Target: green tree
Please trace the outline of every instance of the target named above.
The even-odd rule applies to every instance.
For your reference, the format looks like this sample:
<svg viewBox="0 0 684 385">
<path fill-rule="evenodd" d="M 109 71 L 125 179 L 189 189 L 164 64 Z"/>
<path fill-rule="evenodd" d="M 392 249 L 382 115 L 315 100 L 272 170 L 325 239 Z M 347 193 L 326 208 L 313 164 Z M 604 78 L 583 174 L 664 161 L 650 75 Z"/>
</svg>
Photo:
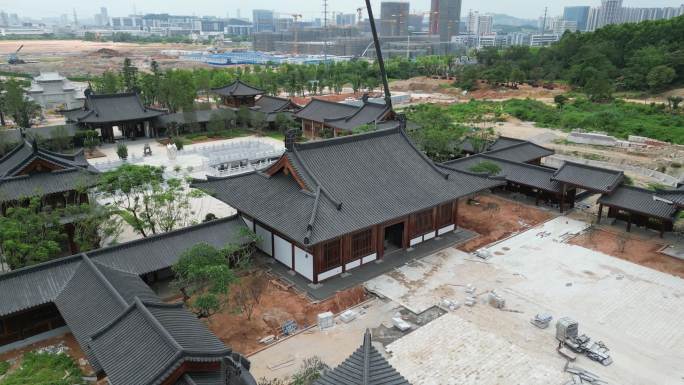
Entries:
<svg viewBox="0 0 684 385">
<path fill-rule="evenodd" d="M 51 136 L 51 140 L 50 140 L 52 148 L 56 151 L 61 152 L 71 148 L 73 144 L 72 138 L 63 124 L 52 129 L 50 136 Z"/>
<path fill-rule="evenodd" d="M 254 112 L 251 114 L 250 125 L 253 128 L 258 132 L 260 132 L 263 130 L 267 127 L 268 123 L 266 120 L 265 114 L 258 112 Z"/>
<path fill-rule="evenodd" d="M 684 101 L 684 97 L 674 95 L 676 96 L 670 96 L 667 98 L 669 107 L 673 111 L 679 109 L 680 104 Z"/>
<path fill-rule="evenodd" d="M 191 109 L 197 95 L 197 90 L 191 72 L 187 70 L 176 69 L 178 70 L 170 70 L 166 71 L 161 81 L 159 98 L 161 103 L 172 112 L 176 112 L 180 110 Z"/>
<path fill-rule="evenodd" d="M 250 124 L 251 120 L 251 112 L 247 107 L 243 106 L 241 106 L 238 110 L 236 114 L 236 120 L 238 125 L 242 127 L 246 127 Z"/>
<path fill-rule="evenodd" d="M 479 76 L 479 72 L 476 66 L 469 65 L 467 66 L 463 66 L 457 75 L 457 79 L 454 83 L 455 86 L 461 89 L 467 91 L 471 91 L 477 88 L 477 84 Z"/>
<path fill-rule="evenodd" d="M 56 257 L 61 253 L 60 243 L 66 238 L 62 231 L 57 211 L 44 210 L 39 197 L 33 197 L 28 200 L 28 206 L 7 207 L 6 216 L 0 216 L 0 255 L 11 269 L 15 269 L 47 261 Z"/>
<path fill-rule="evenodd" d="M 93 82 L 93 88 L 96 93 L 101 94 L 109 94 L 118 93 L 122 88 L 122 82 L 121 77 L 116 73 L 108 70 L 103 72 L 102 76 L 95 78 Z"/>
<path fill-rule="evenodd" d="M 11 116 L 17 126 L 25 128 L 31 126 L 32 119 L 38 117 L 40 113 L 40 107 L 34 102 L 27 99 L 24 88 L 26 82 L 13 79 L 5 81 L 4 92 L 5 90 L 4 101 L 4 107 L 7 114 Z"/>
<path fill-rule="evenodd" d="M 172 268 L 175 274 L 174 286 L 178 288 L 183 296 L 183 300 L 196 315 L 201 318 L 206 318 L 220 311 L 228 302 L 228 295 L 230 287 L 237 279 L 234 271 L 230 268 L 227 253 L 239 249 L 239 246 L 228 245 L 226 250 L 220 250 L 206 243 L 199 243 L 182 253 L 178 261 Z"/>
<path fill-rule="evenodd" d="M 192 208 L 191 200 L 203 196 L 200 191 L 189 188 L 185 180 L 178 178 L 164 178 L 164 169 L 151 166 L 125 164 L 114 170 L 108 171 L 102 174 L 98 186 L 98 191 L 105 197 L 110 200 L 118 215 L 137 232 L 144 237 L 169 231 L 192 224 L 194 212 Z"/>
<path fill-rule="evenodd" d="M 292 117 L 290 113 L 283 113 L 281 112 L 276 115 L 274 122 L 275 126 L 280 132 L 284 133 L 291 129 L 296 129 L 300 127 L 297 123 Z"/>
<path fill-rule="evenodd" d="M 138 82 L 138 68 L 133 65 L 130 59 L 126 57 L 123 62 L 123 64 L 121 72 L 121 76 L 123 83 L 124 90 L 127 92 L 138 92 L 140 88 Z"/>
<path fill-rule="evenodd" d="M 606 101 L 611 99 L 615 88 L 612 82 L 606 77 L 600 74 L 596 74 L 588 80 L 584 86 L 584 91 L 587 95 L 591 101 L 597 102 Z"/>
<path fill-rule="evenodd" d="M 676 76 L 675 70 L 669 67 L 664 65 L 660 65 L 655 67 L 651 69 L 646 78 L 646 81 L 649 87 L 653 91 L 660 90 L 672 83 Z"/>
<path fill-rule="evenodd" d="M 569 100 L 567 96 L 560 94 L 562 95 L 557 95 L 554 97 L 554 101 L 558 109 L 562 110 L 567 102 Z"/>
</svg>

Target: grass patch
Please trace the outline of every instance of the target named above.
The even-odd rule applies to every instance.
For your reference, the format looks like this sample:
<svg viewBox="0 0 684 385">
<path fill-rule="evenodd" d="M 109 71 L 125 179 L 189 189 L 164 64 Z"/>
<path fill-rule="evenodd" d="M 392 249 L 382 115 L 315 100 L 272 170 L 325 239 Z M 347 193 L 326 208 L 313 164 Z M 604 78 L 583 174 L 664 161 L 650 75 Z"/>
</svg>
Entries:
<svg viewBox="0 0 684 385">
<path fill-rule="evenodd" d="M 657 104 L 650 105 L 625 102 L 621 100 L 615 100 L 609 103 L 594 103 L 584 98 L 578 98 L 566 104 L 562 110 L 539 101 L 528 99 L 514 99 L 501 102 L 477 101 L 472 99 L 469 103 L 454 104 L 444 108 L 454 122 L 461 123 L 497 122 L 505 120 L 506 116 L 512 116 L 521 120 L 535 122 L 537 126 L 568 131 L 579 129 L 590 131 L 599 131 L 625 140 L 630 135 L 636 135 L 684 145 L 684 115 L 680 112 L 673 113 L 665 105 Z"/>
<path fill-rule="evenodd" d="M 10 367 L 10 363 L 6 361 L 0 361 L 0 376 L 6 374 Z"/>
<path fill-rule="evenodd" d="M 38 385 L 65 385 L 82 384 L 82 373 L 74 360 L 66 354 L 55 354 L 28 352 L 23 357 L 20 368 L 6 376 L 0 383 L 0 385 L 23 385 L 27 384 Z"/>
<path fill-rule="evenodd" d="M 284 134 L 279 131 L 265 131 L 263 134 L 264 136 L 278 140 L 283 141 L 285 140 Z"/>
</svg>

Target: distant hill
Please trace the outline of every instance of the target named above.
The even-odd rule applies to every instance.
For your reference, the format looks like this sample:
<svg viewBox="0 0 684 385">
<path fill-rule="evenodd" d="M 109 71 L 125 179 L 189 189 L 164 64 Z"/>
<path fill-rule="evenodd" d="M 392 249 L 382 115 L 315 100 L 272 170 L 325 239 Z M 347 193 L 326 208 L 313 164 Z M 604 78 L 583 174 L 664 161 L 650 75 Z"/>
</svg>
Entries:
<svg viewBox="0 0 684 385">
<path fill-rule="evenodd" d="M 538 23 L 538 21 L 533 19 L 523 19 L 503 14 L 491 14 L 494 18 L 494 24 L 512 26 L 536 26 Z"/>
</svg>

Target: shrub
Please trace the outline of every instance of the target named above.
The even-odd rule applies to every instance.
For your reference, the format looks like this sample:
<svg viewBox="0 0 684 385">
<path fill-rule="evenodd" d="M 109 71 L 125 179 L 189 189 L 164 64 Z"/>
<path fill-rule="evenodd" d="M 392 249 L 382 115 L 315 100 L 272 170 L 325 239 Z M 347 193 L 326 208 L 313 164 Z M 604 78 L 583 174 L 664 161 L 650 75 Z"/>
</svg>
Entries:
<svg viewBox="0 0 684 385">
<path fill-rule="evenodd" d="M 497 164 L 490 161 L 482 161 L 477 164 L 469 168 L 470 171 L 477 173 L 486 173 L 490 175 L 496 175 L 501 172 L 501 168 Z"/>
<path fill-rule="evenodd" d="M 173 138 L 173 142 L 178 150 L 182 150 L 184 146 L 184 141 L 182 137 L 178 136 L 177 136 Z"/>
<path fill-rule="evenodd" d="M 118 143 L 116 152 L 119 158 L 123 160 L 127 159 L 128 155 L 128 149 L 126 144 L 122 143 Z"/>
<path fill-rule="evenodd" d="M 0 361 L 0 376 L 6 374 L 10 367 L 10 366 L 9 362 L 5 361 Z"/>
</svg>

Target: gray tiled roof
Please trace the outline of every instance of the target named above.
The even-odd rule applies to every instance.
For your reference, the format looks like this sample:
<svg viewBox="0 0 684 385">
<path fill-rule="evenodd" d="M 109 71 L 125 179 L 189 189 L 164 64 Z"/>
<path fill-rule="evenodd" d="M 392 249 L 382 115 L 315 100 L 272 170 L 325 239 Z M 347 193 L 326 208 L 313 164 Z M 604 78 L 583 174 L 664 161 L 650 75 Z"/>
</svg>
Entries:
<svg viewBox="0 0 684 385">
<path fill-rule="evenodd" d="M 623 186 L 616 187 L 611 193 L 602 195 L 598 202 L 605 205 L 619 208 L 653 217 L 669 220 L 673 219 L 678 210 L 676 206 L 654 199 L 655 191 L 629 186 Z"/>
<path fill-rule="evenodd" d="M 39 159 L 55 165 L 60 168 L 78 168 L 95 170 L 90 168 L 82 150 L 74 154 L 63 154 L 54 152 L 38 147 L 36 143 L 30 143 L 24 140 L 8 153 L 0 159 L 0 178 L 14 176 L 18 174 L 22 169 L 33 161 Z"/>
<path fill-rule="evenodd" d="M 338 119 L 350 116 L 356 112 L 359 108 L 359 107 L 347 104 L 334 102 L 313 98 L 310 102 L 294 115 L 299 118 L 323 123 L 326 119 Z"/>
<path fill-rule="evenodd" d="M 232 83 L 228 85 L 221 87 L 211 89 L 215 93 L 224 96 L 236 97 L 247 96 L 256 96 L 264 94 L 264 91 L 251 86 L 243 82 L 238 79 Z"/>
<path fill-rule="evenodd" d="M 390 110 L 383 104 L 378 104 L 369 102 L 365 102 L 362 106 L 357 108 L 357 109 L 352 115 L 341 118 L 325 118 L 325 124 L 331 127 L 350 131 L 357 127 L 372 123 L 381 121 Z"/>
<path fill-rule="evenodd" d="M 386 359 L 382 356 L 372 344 L 370 332 L 366 330 L 363 344 L 349 357 L 334 369 L 326 373 L 313 384 L 316 385 L 410 385 L 410 383 L 388 363 Z"/>
<path fill-rule="evenodd" d="M 169 232 L 88 252 L 89 256 L 94 260 L 106 266 L 140 275 L 172 266 L 178 259 L 184 250 L 197 243 L 204 242 L 219 248 L 231 243 L 237 243 L 245 241 L 240 238 L 239 230 L 244 227 L 243 222 L 233 217 L 227 217 L 216 221 L 208 222 Z"/>
<path fill-rule="evenodd" d="M 280 112 L 294 109 L 295 106 L 290 99 L 277 97 L 273 96 L 264 95 L 255 101 L 255 106 L 259 107 L 258 111 L 268 114 L 271 113 Z"/>
<path fill-rule="evenodd" d="M 494 151 L 509 147 L 523 143 L 528 143 L 527 141 L 520 139 L 503 136 L 499 136 L 491 145 L 488 146 L 488 151 Z"/>
<path fill-rule="evenodd" d="M 255 218 L 303 245 L 314 244 L 393 219 L 496 186 L 502 182 L 466 173 L 454 172 L 450 177 L 417 150 L 400 129 L 387 129 L 364 134 L 307 143 L 295 144 L 295 150 L 284 153 L 305 182 L 307 191 L 303 191 L 292 177 L 278 173 L 270 178 L 257 172 L 226 178 L 211 178 L 206 181 L 196 181 L 194 186 L 206 191 L 240 211 Z"/>
<path fill-rule="evenodd" d="M 70 169 L 60 170 L 38 174 L 30 174 L 13 177 L 0 178 L 0 201 L 8 201 L 35 196 L 41 196 L 49 194 L 70 191 L 76 189 L 94 186 L 97 182 L 98 178 L 95 172 L 72 168 Z"/>
<path fill-rule="evenodd" d="M 605 193 L 612 191 L 623 181 L 624 177 L 623 172 L 566 161 L 556 172 L 552 179 L 572 185 L 578 186 L 583 189 Z"/>
<path fill-rule="evenodd" d="M 233 216 L 150 237 L 129 242 L 93 251 L 87 252 L 88 257 L 97 264 L 140 275 L 145 273 L 170 267 L 176 262 L 183 251 L 196 243 L 205 242 L 219 247 L 231 242 L 240 242 L 238 231 L 244 226 L 242 221 Z M 81 255 L 74 255 L 5 273 L 0 275 L 0 293 L 3 293 L 0 302 L 0 316 L 6 315 L 54 301 L 74 275 L 82 260 Z"/>
<path fill-rule="evenodd" d="M 159 301 L 158 297 L 138 276 L 114 270 L 92 262 L 85 254 L 73 276 L 54 301 L 62 316 L 73 334 L 88 356 L 92 366 L 97 370 L 101 369 L 98 362 L 89 347 L 91 335 L 106 325 L 121 314 L 133 301 L 136 295 L 146 301 L 154 300 Z"/>
<path fill-rule="evenodd" d="M 75 109 L 62 111 L 67 120 L 82 123 L 107 123 L 137 120 L 145 120 L 154 118 L 166 112 L 159 110 L 144 106 L 138 94 L 134 93 L 121 93 L 117 94 L 87 94 L 84 107 Z"/>
<path fill-rule="evenodd" d="M 530 142 L 520 142 L 522 143 L 515 144 L 497 149 L 488 151 L 483 153 L 491 157 L 517 162 L 529 162 L 544 157 L 549 156 L 554 154 L 554 151 Z"/>
<path fill-rule="evenodd" d="M 231 351 L 192 314 L 183 308 L 182 304 L 166 304 L 155 302 L 144 302 L 136 296 L 132 304 L 111 322 L 92 335 L 91 348 L 101 366 L 105 371 L 110 382 L 117 384 L 155 385 L 161 384 L 178 368 L 185 362 L 221 362 Z"/>
<path fill-rule="evenodd" d="M 658 190 L 656 196 L 660 199 L 665 200 L 669 202 L 682 208 L 684 208 L 684 187 L 678 189 L 672 190 Z"/>
<path fill-rule="evenodd" d="M 555 170 L 545 167 L 499 159 L 483 154 L 479 154 L 443 163 L 445 167 L 470 172 L 470 168 L 484 161 L 491 162 L 499 166 L 502 171 L 496 175 L 502 177 L 507 181 L 512 183 L 519 184 L 542 189 L 546 191 L 557 193 L 561 193 L 561 183 L 556 181 L 551 180 Z"/>
</svg>

